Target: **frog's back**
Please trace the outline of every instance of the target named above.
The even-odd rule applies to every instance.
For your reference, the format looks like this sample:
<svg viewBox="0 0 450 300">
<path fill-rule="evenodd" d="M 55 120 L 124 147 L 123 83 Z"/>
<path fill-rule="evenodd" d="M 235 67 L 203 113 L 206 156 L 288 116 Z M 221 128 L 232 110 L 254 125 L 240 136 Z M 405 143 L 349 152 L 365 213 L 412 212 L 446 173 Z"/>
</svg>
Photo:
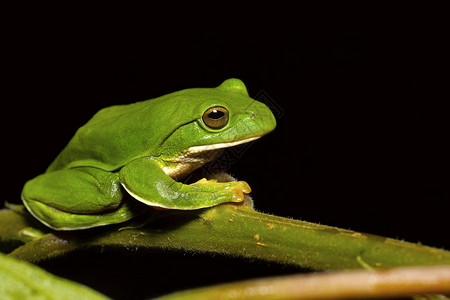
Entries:
<svg viewBox="0 0 450 300">
<path fill-rule="evenodd" d="M 163 138 L 150 120 L 157 117 L 157 109 L 162 99 L 156 98 L 148 100 L 124 105 L 118 105 L 105 108 L 96 113 L 87 123 L 78 129 L 76 133 L 63 150 L 48 168 L 47 172 L 65 168 L 84 167 L 93 167 L 108 171 L 112 171 L 121 167 L 130 161 L 144 155 L 150 155 Z M 146 132 L 143 138 L 142 131 Z"/>
<path fill-rule="evenodd" d="M 229 81 L 216 88 L 196 88 L 183 90 L 152 99 L 127 105 L 112 106 L 101 110 L 79 129 L 67 145 L 47 170 L 48 172 L 64 168 L 87 167 L 93 167 L 108 171 L 117 170 L 128 163 L 138 158 L 149 156 L 158 156 L 173 155 L 179 150 L 177 145 L 171 145 L 164 149 L 163 144 L 174 132 L 183 126 L 202 117 L 205 103 L 211 105 L 224 99 L 243 105 L 252 105 L 246 92 L 242 93 L 242 84 L 238 85 L 238 91 L 236 92 L 236 81 Z M 168 153 L 160 153 L 164 150 Z M 231 82 L 233 88 L 229 87 Z"/>
</svg>

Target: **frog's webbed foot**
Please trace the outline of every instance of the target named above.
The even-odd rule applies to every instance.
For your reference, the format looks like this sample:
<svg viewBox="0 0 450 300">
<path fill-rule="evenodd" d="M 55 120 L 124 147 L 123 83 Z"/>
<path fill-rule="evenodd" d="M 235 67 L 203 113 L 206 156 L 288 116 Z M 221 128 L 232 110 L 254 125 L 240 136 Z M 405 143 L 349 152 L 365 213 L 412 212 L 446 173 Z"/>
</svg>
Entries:
<svg viewBox="0 0 450 300">
<path fill-rule="evenodd" d="M 211 173 L 207 175 L 207 179 L 211 180 L 215 180 L 219 182 L 234 182 L 238 180 L 226 172 L 224 171 L 217 171 L 219 172 Z M 250 189 L 249 185 L 245 182 L 249 190 L 248 194 L 247 192 L 244 193 L 244 197 L 243 204 L 253 209 L 254 207 L 253 199 L 252 198 L 249 194 L 250 193 Z"/>
<path fill-rule="evenodd" d="M 251 189 L 247 182 L 243 181 L 236 181 L 220 182 L 216 179 L 211 179 L 207 180 L 206 178 L 203 178 L 198 181 L 189 185 L 189 186 L 194 187 L 194 186 L 201 187 L 206 190 L 210 190 L 212 193 L 217 192 L 222 192 L 227 191 L 231 194 L 231 198 L 228 202 L 242 202 L 244 199 L 244 195 L 250 193 Z"/>
</svg>

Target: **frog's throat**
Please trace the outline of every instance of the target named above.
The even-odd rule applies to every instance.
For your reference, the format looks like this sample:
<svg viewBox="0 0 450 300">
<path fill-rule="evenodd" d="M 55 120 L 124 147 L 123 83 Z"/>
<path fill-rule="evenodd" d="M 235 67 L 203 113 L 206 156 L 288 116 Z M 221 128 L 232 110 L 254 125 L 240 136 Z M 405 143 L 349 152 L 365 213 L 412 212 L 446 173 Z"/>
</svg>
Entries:
<svg viewBox="0 0 450 300">
<path fill-rule="evenodd" d="M 252 141 L 257 139 L 261 136 L 255 136 L 248 138 L 231 142 L 220 143 L 205 145 L 194 146 L 190 147 L 175 157 L 168 159 L 164 159 L 164 164 L 161 165 L 162 170 L 169 176 L 175 179 L 179 179 L 184 177 L 204 164 L 213 160 L 221 154 L 223 149 Z"/>
</svg>

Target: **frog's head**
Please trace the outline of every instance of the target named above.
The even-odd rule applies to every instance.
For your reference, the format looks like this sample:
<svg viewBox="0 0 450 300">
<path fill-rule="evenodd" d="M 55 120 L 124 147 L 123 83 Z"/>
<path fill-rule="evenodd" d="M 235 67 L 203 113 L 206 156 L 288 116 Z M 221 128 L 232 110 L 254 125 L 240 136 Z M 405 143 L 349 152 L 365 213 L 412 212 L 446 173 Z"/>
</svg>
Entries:
<svg viewBox="0 0 450 300">
<path fill-rule="evenodd" d="M 211 157 L 215 155 L 203 155 L 207 152 L 213 154 L 217 150 L 237 145 L 255 140 L 272 131 L 276 125 L 275 119 L 269 108 L 264 104 L 250 98 L 243 82 L 238 79 L 228 79 L 216 88 L 205 88 L 182 90 L 171 95 L 176 107 L 176 114 L 180 114 L 178 118 L 182 120 L 178 126 L 165 140 L 160 149 L 162 150 L 161 157 L 167 161 L 181 162 L 200 157 Z"/>
</svg>

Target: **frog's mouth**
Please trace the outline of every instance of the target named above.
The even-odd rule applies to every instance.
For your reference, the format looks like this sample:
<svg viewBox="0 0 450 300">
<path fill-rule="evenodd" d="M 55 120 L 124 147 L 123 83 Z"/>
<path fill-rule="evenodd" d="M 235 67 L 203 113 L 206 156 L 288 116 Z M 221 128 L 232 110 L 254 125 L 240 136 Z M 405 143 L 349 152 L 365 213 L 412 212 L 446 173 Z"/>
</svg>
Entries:
<svg viewBox="0 0 450 300">
<path fill-rule="evenodd" d="M 262 136 L 256 136 L 248 138 L 232 142 L 219 143 L 206 145 L 193 146 L 188 148 L 184 153 L 188 153 L 193 154 L 202 152 L 207 151 L 219 149 L 226 148 L 234 146 L 253 141 L 261 137 Z"/>
</svg>

